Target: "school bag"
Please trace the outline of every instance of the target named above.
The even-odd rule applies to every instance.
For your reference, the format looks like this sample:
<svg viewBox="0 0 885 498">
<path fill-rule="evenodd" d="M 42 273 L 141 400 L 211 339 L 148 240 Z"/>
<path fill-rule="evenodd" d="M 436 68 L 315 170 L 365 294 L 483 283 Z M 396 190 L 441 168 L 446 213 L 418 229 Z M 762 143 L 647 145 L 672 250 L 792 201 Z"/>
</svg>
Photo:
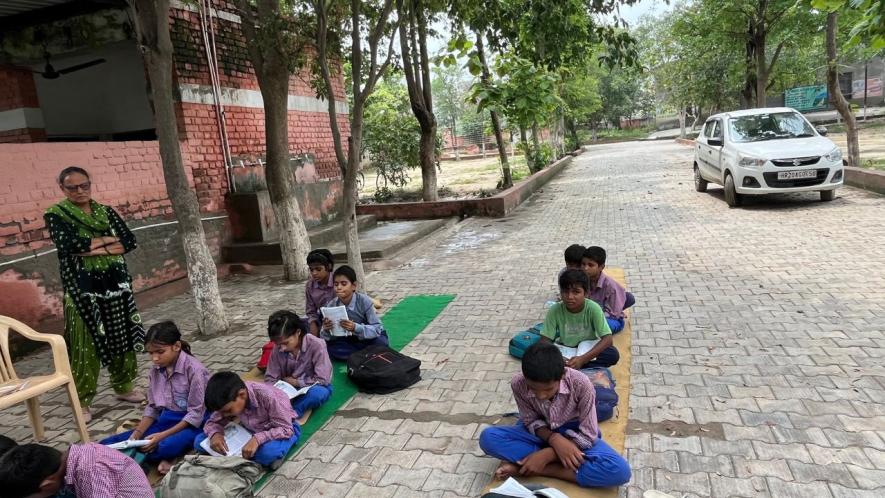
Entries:
<svg viewBox="0 0 885 498">
<path fill-rule="evenodd" d="M 186 455 L 183 460 L 174 466 L 161 482 L 158 494 L 158 498 L 254 498 L 252 487 L 265 471 L 260 464 L 238 457 L 227 456 L 223 457 L 215 457 L 204 455 Z"/>
<path fill-rule="evenodd" d="M 597 421 L 602 422 L 609 419 L 613 416 L 615 408 L 618 405 L 619 397 L 615 389 L 615 381 L 609 369 L 604 367 L 593 367 L 580 370 L 585 373 L 594 385 L 596 397 L 596 405 Z"/>
<path fill-rule="evenodd" d="M 387 394 L 407 388 L 420 380 L 420 361 L 402 354 L 386 346 L 376 345 L 352 353 L 347 362 L 347 375 L 361 392 L 376 394 Z"/>
<path fill-rule="evenodd" d="M 527 349 L 534 344 L 539 341 L 541 337 L 540 333 L 543 323 L 540 323 L 524 331 L 518 333 L 509 341 L 509 353 L 513 356 L 519 359 L 522 359 Z"/>
</svg>

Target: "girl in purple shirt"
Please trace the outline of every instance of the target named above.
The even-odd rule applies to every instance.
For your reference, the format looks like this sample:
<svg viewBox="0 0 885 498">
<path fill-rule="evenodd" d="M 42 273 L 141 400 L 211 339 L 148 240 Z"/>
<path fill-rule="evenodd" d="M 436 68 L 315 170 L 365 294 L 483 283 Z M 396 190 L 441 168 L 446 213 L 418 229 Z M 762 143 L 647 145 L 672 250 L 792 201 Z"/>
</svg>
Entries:
<svg viewBox="0 0 885 498">
<path fill-rule="evenodd" d="M 275 348 L 269 360 L 265 376 L 265 383 L 273 385 L 279 382 L 285 382 L 298 389 L 311 386 L 307 392 L 292 399 L 292 405 L 299 417 L 298 422 L 303 425 L 312 411 L 327 401 L 332 393 L 331 379 L 332 375 L 332 365 L 323 339 L 309 333 L 306 324 L 295 312 L 281 309 L 270 316 L 268 322 L 268 335 Z"/>
<path fill-rule="evenodd" d="M 134 430 L 122 433 L 103 440 L 101 444 L 111 444 L 126 440 L 150 440 L 150 444 L 139 449 L 146 453 L 146 461 L 158 462 L 158 470 L 162 475 L 169 471 L 173 460 L 185 454 L 191 449 L 195 437 L 201 433 L 206 416 L 204 405 L 205 389 L 210 373 L 191 353 L 189 344 L 181 338 L 181 333 L 173 322 L 165 321 L 153 325 L 148 331 L 146 337 L 146 350 L 154 363 L 149 372 L 148 402 L 141 420 Z"/>
</svg>

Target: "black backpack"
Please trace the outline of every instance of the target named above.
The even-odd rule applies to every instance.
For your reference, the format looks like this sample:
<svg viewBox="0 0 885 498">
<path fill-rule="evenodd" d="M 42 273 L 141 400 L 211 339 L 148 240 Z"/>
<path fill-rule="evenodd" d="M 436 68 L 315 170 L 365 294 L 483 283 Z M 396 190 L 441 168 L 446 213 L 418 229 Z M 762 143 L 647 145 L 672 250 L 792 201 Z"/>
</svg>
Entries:
<svg viewBox="0 0 885 498">
<path fill-rule="evenodd" d="M 388 347 L 380 345 L 376 345 L 351 353 L 347 363 L 347 372 L 348 376 L 361 392 L 377 394 L 388 394 L 409 387 L 420 380 L 420 361 L 402 354 Z"/>
</svg>

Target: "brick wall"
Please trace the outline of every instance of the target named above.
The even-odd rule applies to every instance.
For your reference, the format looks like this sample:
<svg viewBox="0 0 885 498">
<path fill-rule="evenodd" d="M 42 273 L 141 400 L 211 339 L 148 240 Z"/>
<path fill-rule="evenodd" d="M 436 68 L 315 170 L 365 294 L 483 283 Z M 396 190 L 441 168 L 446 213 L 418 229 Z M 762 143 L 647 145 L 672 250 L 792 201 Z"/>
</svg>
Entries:
<svg viewBox="0 0 885 498">
<path fill-rule="evenodd" d="M 27 109 L 37 109 L 39 106 L 33 73 L 22 69 L 9 66 L 0 66 L 0 113 L 7 111 L 14 113 Z M 37 142 L 46 140 L 45 130 L 24 122 L 13 126 L 4 126 L 4 122 L 0 122 L 0 143 L 18 143 Z"/>
<path fill-rule="evenodd" d="M 183 258 L 176 224 L 156 225 L 174 218 L 165 188 L 157 141 L 149 142 L 99 142 L 0 144 L 0 162 L 10 173 L 0 185 L 0 295 L 0 314 L 10 315 L 44 330 L 56 330 L 61 313 L 61 291 L 55 254 L 18 260 L 52 247 L 41 217 L 45 208 L 63 197 L 54 179 L 64 166 L 78 165 L 87 169 L 93 177 L 95 200 L 115 207 L 133 228 L 147 227 L 136 231 L 140 249 L 127 256 L 137 292 L 185 276 Z M 303 202 L 306 221 L 311 225 L 333 219 L 341 189 L 327 113 L 301 74 L 292 78 L 289 94 L 301 102 L 289 111 L 289 140 L 291 153 L 312 153 L 316 158 L 315 168 L 298 176 L 300 196 L 313 202 Z M 233 17 L 225 15 L 229 20 L 219 20 L 216 41 L 220 62 L 221 86 L 243 102 L 224 106 L 232 156 L 260 157 L 265 154 L 264 115 L 257 84 L 245 52 L 245 42 Z M 211 102 L 182 100 L 177 105 L 181 151 L 189 179 L 198 196 L 202 212 L 209 217 L 223 215 L 228 187 L 215 109 Z M 208 86 L 210 82 L 197 14 L 184 10 L 172 10 L 172 25 L 175 55 L 176 85 Z M 0 70 L 0 104 L 38 107 L 36 91 L 24 74 Z M 203 222 L 211 249 L 216 258 L 228 234 L 225 219 Z M 0 141 L 46 139 L 43 130 L 10 130 L 5 136 L 0 130 Z M 342 111 L 336 115 L 346 145 L 349 132 L 348 114 Z M 334 91 L 340 102 L 346 102 L 342 77 L 338 77 Z"/>
</svg>

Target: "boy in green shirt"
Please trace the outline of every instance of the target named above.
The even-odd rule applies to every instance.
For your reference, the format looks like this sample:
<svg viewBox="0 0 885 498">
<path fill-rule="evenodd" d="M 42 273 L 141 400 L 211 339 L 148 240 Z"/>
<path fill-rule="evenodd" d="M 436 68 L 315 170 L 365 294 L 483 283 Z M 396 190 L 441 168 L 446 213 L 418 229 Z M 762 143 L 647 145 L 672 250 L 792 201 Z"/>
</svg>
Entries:
<svg viewBox="0 0 885 498">
<path fill-rule="evenodd" d="M 602 308 L 595 302 L 586 298 L 589 287 L 589 279 L 582 270 L 568 269 L 561 274 L 558 281 L 562 300 L 551 307 L 546 316 L 541 332 L 542 337 L 568 347 L 576 348 L 583 341 L 595 341 L 595 345 L 585 353 L 569 358 L 565 364 L 569 367 L 575 369 L 594 367 L 609 367 L 619 362 L 619 353 L 612 343 L 612 336 Z"/>
</svg>

